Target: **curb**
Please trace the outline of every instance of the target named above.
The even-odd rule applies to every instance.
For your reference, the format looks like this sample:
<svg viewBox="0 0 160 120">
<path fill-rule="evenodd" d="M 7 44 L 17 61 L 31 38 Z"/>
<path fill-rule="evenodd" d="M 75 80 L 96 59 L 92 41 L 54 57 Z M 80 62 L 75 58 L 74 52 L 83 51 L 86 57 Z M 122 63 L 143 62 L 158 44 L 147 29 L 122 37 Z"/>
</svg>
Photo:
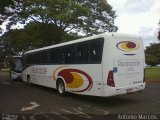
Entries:
<svg viewBox="0 0 160 120">
<path fill-rule="evenodd" d="M 146 80 L 146 82 L 159 82 L 160 84 L 160 80 Z"/>
</svg>

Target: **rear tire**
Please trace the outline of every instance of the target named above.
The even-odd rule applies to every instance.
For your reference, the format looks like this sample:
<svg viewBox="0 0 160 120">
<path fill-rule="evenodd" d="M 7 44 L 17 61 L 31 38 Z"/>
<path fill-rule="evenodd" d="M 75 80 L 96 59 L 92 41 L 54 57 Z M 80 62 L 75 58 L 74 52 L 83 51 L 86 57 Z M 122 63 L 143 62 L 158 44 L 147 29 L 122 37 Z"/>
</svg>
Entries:
<svg viewBox="0 0 160 120">
<path fill-rule="evenodd" d="M 57 83 L 57 91 L 59 95 L 64 96 L 65 96 L 65 85 L 63 81 L 64 80 L 58 80 Z"/>
</svg>

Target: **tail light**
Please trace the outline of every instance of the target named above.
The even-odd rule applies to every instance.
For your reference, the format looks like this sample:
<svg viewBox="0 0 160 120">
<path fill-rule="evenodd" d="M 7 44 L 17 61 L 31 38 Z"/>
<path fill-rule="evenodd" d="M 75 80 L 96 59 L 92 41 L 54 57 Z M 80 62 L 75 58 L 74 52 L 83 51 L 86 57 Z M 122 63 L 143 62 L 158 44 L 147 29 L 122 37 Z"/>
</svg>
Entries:
<svg viewBox="0 0 160 120">
<path fill-rule="evenodd" d="M 143 84 L 145 81 L 145 68 L 144 70 L 144 74 L 143 79 Z"/>
<path fill-rule="evenodd" d="M 108 75 L 107 84 L 108 85 L 112 87 L 116 87 L 115 86 L 114 80 L 113 71 L 109 71 Z"/>
</svg>

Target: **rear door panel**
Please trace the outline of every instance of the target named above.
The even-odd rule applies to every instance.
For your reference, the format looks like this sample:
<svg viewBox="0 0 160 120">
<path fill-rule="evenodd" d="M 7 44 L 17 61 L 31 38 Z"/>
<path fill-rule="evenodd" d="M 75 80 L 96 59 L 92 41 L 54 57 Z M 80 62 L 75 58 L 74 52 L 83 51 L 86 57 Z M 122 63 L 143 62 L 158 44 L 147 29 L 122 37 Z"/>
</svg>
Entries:
<svg viewBox="0 0 160 120">
<path fill-rule="evenodd" d="M 144 51 L 143 47 L 142 42 L 140 39 L 134 38 L 120 38 L 116 37 L 118 38 L 114 38 L 113 43 L 113 63 L 113 69 L 115 86 L 118 87 L 127 87 L 143 83 L 144 61 Z"/>
</svg>

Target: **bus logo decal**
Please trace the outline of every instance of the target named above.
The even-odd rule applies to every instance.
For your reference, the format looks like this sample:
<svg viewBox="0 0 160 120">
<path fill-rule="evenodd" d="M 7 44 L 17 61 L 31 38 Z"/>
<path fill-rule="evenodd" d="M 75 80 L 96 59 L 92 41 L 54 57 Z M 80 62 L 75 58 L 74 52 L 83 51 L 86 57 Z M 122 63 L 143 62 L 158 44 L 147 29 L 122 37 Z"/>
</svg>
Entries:
<svg viewBox="0 0 160 120">
<path fill-rule="evenodd" d="M 123 51 L 128 52 L 138 49 L 140 47 L 139 43 L 134 41 L 135 42 L 131 41 L 124 41 L 117 43 L 116 47 L 120 50 Z M 135 55 L 133 54 L 123 54 L 126 55 Z"/>
<path fill-rule="evenodd" d="M 60 77 L 62 77 L 65 81 L 67 87 L 70 88 L 74 88 L 72 89 L 77 88 L 79 88 L 83 86 L 84 84 L 84 77 L 88 80 L 88 84 L 87 87 L 80 90 L 73 90 L 70 92 L 83 92 L 87 90 L 89 91 L 92 87 L 93 86 L 93 82 L 91 77 L 85 72 L 81 70 L 75 69 L 66 69 L 68 68 L 64 69 L 58 72 L 57 76 Z M 55 74 L 58 69 L 57 68 L 55 72 L 54 73 L 54 77 L 55 75 Z M 62 68 L 61 66 L 60 68 Z"/>
</svg>

